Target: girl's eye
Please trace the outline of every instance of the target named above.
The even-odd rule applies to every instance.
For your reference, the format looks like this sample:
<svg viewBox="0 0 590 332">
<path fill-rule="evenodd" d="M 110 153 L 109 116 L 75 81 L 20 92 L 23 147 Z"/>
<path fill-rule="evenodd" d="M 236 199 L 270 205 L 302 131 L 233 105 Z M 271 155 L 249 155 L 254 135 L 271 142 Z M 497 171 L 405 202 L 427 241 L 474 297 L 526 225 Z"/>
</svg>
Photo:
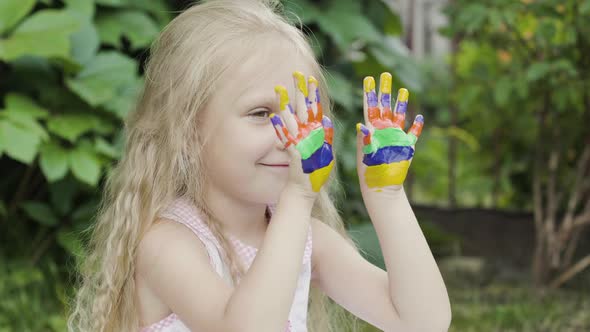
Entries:
<svg viewBox="0 0 590 332">
<path fill-rule="evenodd" d="M 269 117 L 271 113 L 270 111 L 266 110 L 260 110 L 253 112 L 248 115 L 255 118 L 260 118 L 264 119 Z"/>
</svg>

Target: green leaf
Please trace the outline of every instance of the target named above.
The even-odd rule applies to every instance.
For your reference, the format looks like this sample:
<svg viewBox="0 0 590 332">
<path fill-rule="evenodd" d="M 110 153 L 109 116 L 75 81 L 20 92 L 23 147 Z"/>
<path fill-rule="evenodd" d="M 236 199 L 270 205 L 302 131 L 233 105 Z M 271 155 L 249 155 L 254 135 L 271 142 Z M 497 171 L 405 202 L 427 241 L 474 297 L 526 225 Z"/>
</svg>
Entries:
<svg viewBox="0 0 590 332">
<path fill-rule="evenodd" d="M 2 146 L 7 155 L 16 160 L 29 165 L 35 158 L 41 138 L 36 134 L 29 131 L 9 121 L 4 120 L 0 120 L 0 146 Z"/>
<path fill-rule="evenodd" d="M 88 22 L 93 18 L 95 10 L 95 5 L 93 0 L 64 0 L 67 9 L 83 16 L 89 19 Z"/>
<path fill-rule="evenodd" d="M 32 9 L 35 4 L 35 0 L 2 0 L 0 3 L 0 34 L 3 34 L 11 28 L 24 17 Z"/>
<path fill-rule="evenodd" d="M 90 144 L 79 144 L 75 149 L 70 152 L 69 159 L 69 165 L 72 172 L 77 179 L 92 186 L 96 186 L 99 180 L 101 167 L 99 159 L 89 145 Z"/>
<path fill-rule="evenodd" d="M 57 234 L 57 241 L 60 245 L 62 247 L 68 252 L 75 257 L 80 259 L 84 257 L 85 255 L 84 247 L 78 233 L 76 233 L 69 229 L 61 229 Z"/>
<path fill-rule="evenodd" d="M 379 63 L 389 71 L 391 71 L 402 81 L 403 85 L 413 92 L 422 92 L 423 86 L 420 69 L 413 59 L 409 56 L 410 54 L 409 50 L 398 37 L 394 37 L 386 36 L 381 43 L 370 46 L 369 49 L 371 53 Z"/>
<path fill-rule="evenodd" d="M 104 104 L 105 109 L 109 111 L 114 113 L 119 118 L 123 120 L 126 117 L 127 113 L 133 110 L 136 104 L 139 94 L 144 83 L 143 78 L 139 78 L 129 82 L 123 85 L 116 90 L 114 98 Z"/>
<path fill-rule="evenodd" d="M 370 21 L 358 11 L 347 11 L 342 9 L 339 4 L 335 4 L 333 9 L 327 11 L 317 23 L 324 32 L 331 36 L 334 41 L 342 51 L 347 51 L 353 41 L 360 39 L 372 42 L 377 42 L 382 39 L 382 35 Z"/>
<path fill-rule="evenodd" d="M 127 37 L 134 49 L 143 48 L 147 48 L 158 33 L 159 29 L 155 22 L 147 15 L 144 12 L 136 10 L 125 10 L 101 15 L 97 18 L 96 22 L 101 41 L 104 43 L 122 47 L 121 38 L 123 36 Z"/>
<path fill-rule="evenodd" d="M 84 100 L 93 106 L 98 106 L 110 101 L 117 96 L 118 90 L 136 79 L 137 63 L 132 59 L 116 52 L 104 52 L 99 54 L 91 61 L 87 65 L 75 78 L 70 78 L 66 79 L 66 85 Z"/>
<path fill-rule="evenodd" d="M 501 107 L 507 106 L 512 90 L 512 86 L 511 77 L 501 77 L 496 83 L 494 89 L 494 100 L 497 105 Z"/>
<path fill-rule="evenodd" d="M 129 0 L 95 0 L 97 4 L 104 5 L 104 6 L 121 7 L 129 4 Z"/>
<path fill-rule="evenodd" d="M 71 54 L 73 59 L 79 64 L 84 65 L 90 61 L 96 54 L 100 46 L 100 42 L 98 32 L 96 28 L 92 22 L 88 21 L 82 26 L 80 30 L 73 34 L 71 38 L 72 46 Z"/>
<path fill-rule="evenodd" d="M 284 11 L 287 18 L 293 23 L 298 24 L 300 19 L 302 24 L 309 24 L 314 22 L 320 18 L 321 14 L 318 8 L 313 4 L 308 1 L 304 0 L 289 0 L 284 3 Z"/>
<path fill-rule="evenodd" d="M 533 64 L 528 68 L 528 69 L 526 73 L 526 79 L 530 82 L 536 81 L 543 78 L 548 73 L 550 72 L 551 68 L 551 64 L 547 62 L 538 62 Z"/>
<path fill-rule="evenodd" d="M 96 139 L 95 137 L 95 142 L 94 147 L 96 152 L 100 153 L 113 159 L 118 159 L 121 155 L 121 151 L 120 151 L 115 147 L 102 138 L 98 137 Z"/>
<path fill-rule="evenodd" d="M 337 72 L 329 72 L 326 78 L 328 84 L 329 92 L 330 96 L 339 104 L 350 111 L 354 108 L 354 101 L 352 87 L 351 83 L 341 74 Z"/>
<path fill-rule="evenodd" d="M 31 201 L 29 201 L 22 204 L 22 209 L 24 210 L 28 217 L 42 225 L 49 226 L 56 226 L 59 222 L 56 216 L 51 208 L 46 203 Z"/>
<path fill-rule="evenodd" d="M 5 101 L 7 112 L 13 112 L 17 113 L 24 114 L 29 117 L 36 119 L 43 119 L 47 117 L 49 113 L 46 109 L 42 108 L 36 104 L 33 100 L 26 96 L 14 93 L 8 93 L 5 98 Z"/>
<path fill-rule="evenodd" d="M 95 200 L 90 200 L 83 203 L 76 208 L 72 213 L 71 217 L 75 221 L 76 225 L 76 229 L 83 229 L 87 226 L 90 226 L 92 219 L 96 214 L 98 210 L 99 202 Z"/>
<path fill-rule="evenodd" d="M 110 133 L 115 128 L 105 120 L 97 116 L 90 114 L 63 114 L 61 115 L 56 115 L 49 120 L 47 124 L 49 131 L 73 143 L 83 134 L 90 131 L 105 133 Z"/>
<path fill-rule="evenodd" d="M 48 182 L 54 182 L 63 178 L 67 174 L 68 168 L 68 152 L 56 142 L 50 141 L 40 146 L 40 167 Z"/>
<path fill-rule="evenodd" d="M 14 32 L 8 39 L 0 40 L 0 59 L 10 61 L 24 55 L 32 55 L 46 57 L 69 58 L 70 46 L 70 35 L 80 27 L 80 23 L 77 17 L 71 12 L 64 10 L 55 10 L 50 9 L 40 11 L 34 14 L 17 27 Z"/>
</svg>

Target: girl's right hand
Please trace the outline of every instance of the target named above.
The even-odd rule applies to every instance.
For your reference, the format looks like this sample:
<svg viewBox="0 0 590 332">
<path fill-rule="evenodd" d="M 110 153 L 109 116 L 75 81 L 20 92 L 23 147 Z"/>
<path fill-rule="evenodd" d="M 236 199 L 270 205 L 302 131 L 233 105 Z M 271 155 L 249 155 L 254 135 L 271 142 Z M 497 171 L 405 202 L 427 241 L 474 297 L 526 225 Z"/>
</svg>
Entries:
<svg viewBox="0 0 590 332">
<path fill-rule="evenodd" d="M 305 196 L 314 199 L 327 180 L 334 165 L 334 158 L 332 150 L 333 134 L 333 126 L 331 121 L 328 117 L 323 115 L 321 105 L 317 80 L 313 76 L 309 76 L 307 83 L 304 75 L 300 72 L 294 72 L 293 75 L 296 87 L 296 110 L 291 105 L 286 88 L 278 84 L 275 88 L 280 107 L 280 115 L 271 114 L 270 118 L 278 137 L 284 145 L 291 157 L 288 185 L 300 190 Z"/>
</svg>

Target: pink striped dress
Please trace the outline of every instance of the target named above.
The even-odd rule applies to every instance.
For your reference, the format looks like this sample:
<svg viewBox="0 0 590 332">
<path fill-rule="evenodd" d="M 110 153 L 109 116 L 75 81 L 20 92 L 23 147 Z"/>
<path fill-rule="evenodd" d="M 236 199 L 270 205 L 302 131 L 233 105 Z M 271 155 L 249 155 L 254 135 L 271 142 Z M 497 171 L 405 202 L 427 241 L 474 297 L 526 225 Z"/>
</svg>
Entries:
<svg viewBox="0 0 590 332">
<path fill-rule="evenodd" d="M 221 254 L 222 250 L 219 242 L 199 216 L 197 208 L 186 199 L 179 198 L 160 214 L 160 217 L 178 222 L 189 228 L 199 239 L 204 244 L 210 258 L 210 262 L 214 270 L 231 286 L 231 278 L 228 267 L 222 261 Z M 299 278 L 293 302 L 286 325 L 286 332 L 307 332 L 307 311 L 311 272 L 312 235 L 310 226 L 303 258 L 303 266 Z M 172 313 L 165 318 L 148 326 L 141 328 L 140 332 L 191 332 L 175 313 Z M 247 245 L 231 235 L 230 241 L 244 265 L 247 271 L 256 257 L 257 248 Z M 270 209 L 272 214 L 274 209 L 271 205 Z"/>
</svg>

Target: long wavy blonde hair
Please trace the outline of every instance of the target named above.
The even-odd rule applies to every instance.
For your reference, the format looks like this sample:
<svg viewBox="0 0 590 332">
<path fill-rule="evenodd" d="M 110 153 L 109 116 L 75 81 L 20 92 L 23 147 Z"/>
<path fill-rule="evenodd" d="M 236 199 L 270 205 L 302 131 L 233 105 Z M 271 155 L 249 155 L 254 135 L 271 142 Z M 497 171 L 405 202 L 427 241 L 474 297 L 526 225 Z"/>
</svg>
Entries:
<svg viewBox="0 0 590 332">
<path fill-rule="evenodd" d="M 220 224 L 214 222 L 203 196 L 204 179 L 202 151 L 203 138 L 199 136 L 199 113 L 213 92 L 216 81 L 227 68 L 239 61 L 243 56 L 237 43 L 249 38 L 254 42 L 270 33 L 278 34 L 293 45 L 312 67 L 319 84 L 324 112 L 333 118 L 324 75 L 304 34 L 281 15 L 279 1 L 265 0 L 212 0 L 191 7 L 175 18 L 162 32 L 152 45 L 146 68 L 146 82 L 136 107 L 125 122 L 126 143 L 122 159 L 108 176 L 100 207 L 88 246 L 88 254 L 80 269 L 80 285 L 68 321 L 69 331 L 136 331 L 140 328 L 136 302 L 136 292 L 134 279 L 136 251 L 142 237 L 165 207 L 180 195 L 189 198 L 203 213 L 205 221 L 222 244 L 225 263 L 229 266 L 234 283 L 243 271 L 236 254 L 225 236 Z M 330 300 L 319 290 L 312 287 L 310 294 L 308 325 L 310 331 L 357 331 L 357 319 Z M 353 244 L 334 205 L 328 188 L 335 188 L 333 173 L 330 182 L 322 190 L 311 214 L 330 226 Z"/>
</svg>

